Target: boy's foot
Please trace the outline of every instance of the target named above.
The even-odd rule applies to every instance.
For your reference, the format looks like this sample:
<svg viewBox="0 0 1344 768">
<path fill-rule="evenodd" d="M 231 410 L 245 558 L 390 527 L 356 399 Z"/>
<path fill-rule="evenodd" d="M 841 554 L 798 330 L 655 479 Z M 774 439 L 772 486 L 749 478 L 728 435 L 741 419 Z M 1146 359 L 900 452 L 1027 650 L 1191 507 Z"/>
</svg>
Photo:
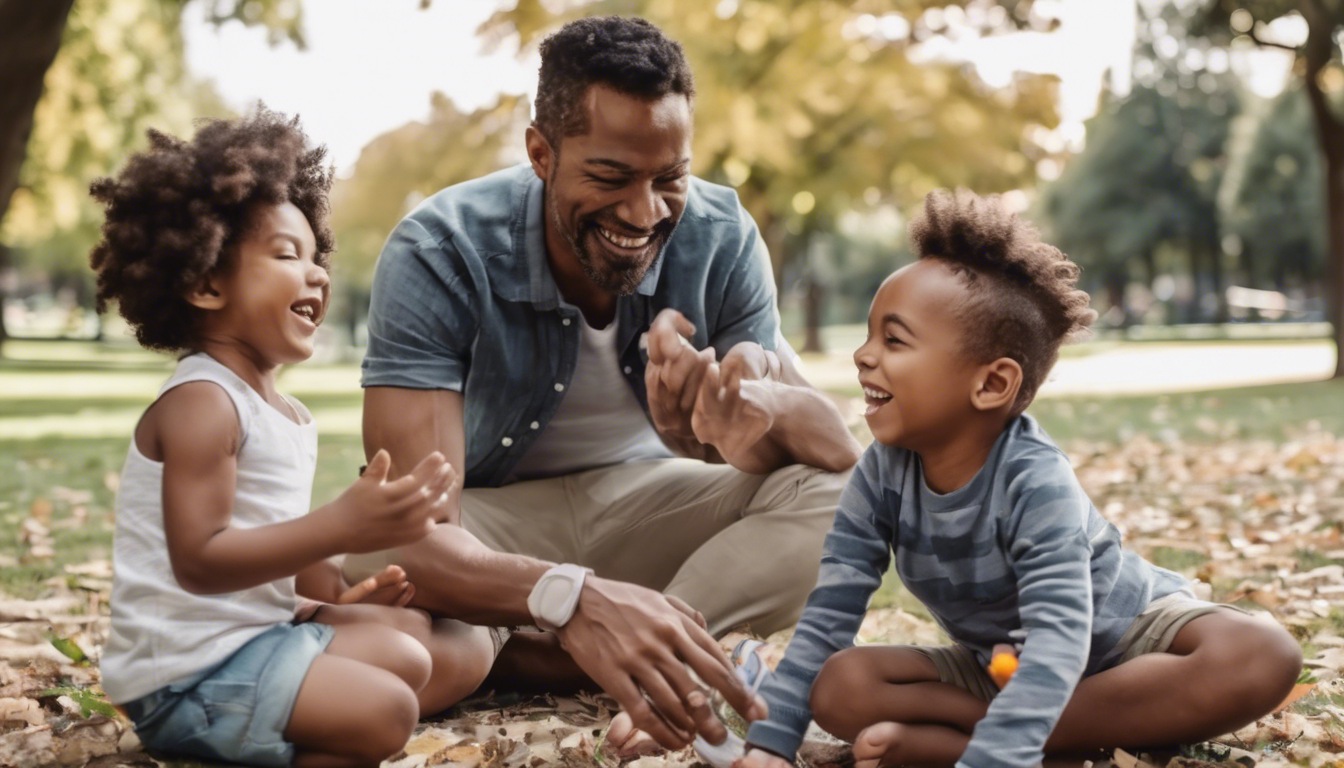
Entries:
<svg viewBox="0 0 1344 768">
<path fill-rule="evenodd" d="M 880 722 L 866 728 L 857 735 L 853 744 L 854 768 L 878 768 L 882 765 L 896 763 L 884 760 L 889 750 L 897 744 L 902 726 L 894 722 Z"/>
</svg>

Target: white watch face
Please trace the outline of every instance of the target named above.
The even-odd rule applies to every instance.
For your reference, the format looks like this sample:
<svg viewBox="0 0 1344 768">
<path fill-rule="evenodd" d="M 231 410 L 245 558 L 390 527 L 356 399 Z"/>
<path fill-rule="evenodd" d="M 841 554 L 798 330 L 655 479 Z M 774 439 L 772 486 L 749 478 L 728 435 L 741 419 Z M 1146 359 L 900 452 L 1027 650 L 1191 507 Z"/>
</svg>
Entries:
<svg viewBox="0 0 1344 768">
<path fill-rule="evenodd" d="M 575 585 L 571 579 L 559 574 L 548 574 L 540 585 L 540 593 L 538 597 L 539 618 L 555 626 L 561 626 L 568 621 L 571 616 L 572 610 L 568 610 L 571 595 Z"/>
</svg>

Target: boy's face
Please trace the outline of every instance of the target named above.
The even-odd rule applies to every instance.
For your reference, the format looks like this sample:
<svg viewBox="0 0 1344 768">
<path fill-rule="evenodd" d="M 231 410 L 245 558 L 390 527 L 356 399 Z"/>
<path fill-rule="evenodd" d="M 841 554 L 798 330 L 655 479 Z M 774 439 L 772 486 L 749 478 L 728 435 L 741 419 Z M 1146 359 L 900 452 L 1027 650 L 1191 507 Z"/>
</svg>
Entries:
<svg viewBox="0 0 1344 768">
<path fill-rule="evenodd" d="M 207 332 L 212 338 L 241 346 L 262 368 L 305 360 L 312 355 L 315 332 L 325 313 L 329 296 L 329 276 L 327 270 L 315 263 L 316 243 L 312 229 L 303 213 L 290 202 L 259 206 L 250 217 L 248 229 L 240 237 L 231 263 L 212 283 L 224 299 L 224 306 L 207 314 Z"/>
<path fill-rule="evenodd" d="M 960 278 L 947 266 L 935 259 L 922 259 L 888 276 L 877 293 L 869 311 L 867 340 L 854 354 L 867 406 L 865 418 L 876 441 L 918 452 L 950 442 L 974 410 L 970 399 L 978 366 L 961 355 L 961 325 L 954 312 L 966 298 L 966 289 Z"/>
<path fill-rule="evenodd" d="M 669 239 L 684 210 L 688 193 L 692 127 L 690 105 L 685 95 L 671 93 L 653 102 L 636 98 L 599 84 L 588 88 L 583 105 L 588 117 L 588 131 L 581 135 L 563 137 L 554 152 L 536 130 L 529 132 L 529 150 L 536 172 L 545 182 L 547 244 L 553 258 L 576 261 L 588 278 L 601 289 L 618 296 L 632 294 Z"/>
</svg>

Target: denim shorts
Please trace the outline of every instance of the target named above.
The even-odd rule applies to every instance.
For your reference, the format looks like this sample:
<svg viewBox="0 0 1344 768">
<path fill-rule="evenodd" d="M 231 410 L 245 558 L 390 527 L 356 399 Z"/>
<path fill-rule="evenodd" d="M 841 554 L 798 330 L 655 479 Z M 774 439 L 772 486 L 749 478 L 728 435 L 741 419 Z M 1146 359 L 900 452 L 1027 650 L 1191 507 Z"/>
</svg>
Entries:
<svg viewBox="0 0 1344 768">
<path fill-rule="evenodd" d="M 295 747 L 283 738 L 300 688 L 313 660 L 323 652 L 335 634 L 331 626 L 319 623 L 281 624 L 272 627 L 248 642 L 221 664 L 197 676 L 165 687 L 122 706 L 143 743 L 150 751 L 260 766 L 287 766 L 292 762 Z"/>
</svg>

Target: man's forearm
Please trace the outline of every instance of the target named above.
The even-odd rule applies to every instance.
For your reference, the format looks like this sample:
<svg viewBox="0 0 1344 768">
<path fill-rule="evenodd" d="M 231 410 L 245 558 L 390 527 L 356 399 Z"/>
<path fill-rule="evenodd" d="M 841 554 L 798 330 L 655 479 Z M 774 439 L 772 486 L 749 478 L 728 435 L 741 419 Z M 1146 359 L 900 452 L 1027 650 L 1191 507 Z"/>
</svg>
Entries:
<svg viewBox="0 0 1344 768">
<path fill-rule="evenodd" d="M 525 556 L 500 553 L 490 549 L 459 525 L 441 523 L 432 534 L 416 544 L 400 549 L 397 561 L 407 573 L 407 578 L 417 589 L 412 605 L 440 615 L 479 625 L 504 626 L 531 624 L 533 620 L 527 606 L 527 598 L 539 578 L 553 564 Z"/>
<path fill-rule="evenodd" d="M 810 387 L 773 382 L 774 423 L 768 434 L 751 449 L 752 458 L 772 470 L 790 464 L 802 464 L 816 467 L 832 472 L 841 472 L 853 467 L 862 452 L 859 444 L 847 427 L 836 405 L 824 394 Z"/>
</svg>

